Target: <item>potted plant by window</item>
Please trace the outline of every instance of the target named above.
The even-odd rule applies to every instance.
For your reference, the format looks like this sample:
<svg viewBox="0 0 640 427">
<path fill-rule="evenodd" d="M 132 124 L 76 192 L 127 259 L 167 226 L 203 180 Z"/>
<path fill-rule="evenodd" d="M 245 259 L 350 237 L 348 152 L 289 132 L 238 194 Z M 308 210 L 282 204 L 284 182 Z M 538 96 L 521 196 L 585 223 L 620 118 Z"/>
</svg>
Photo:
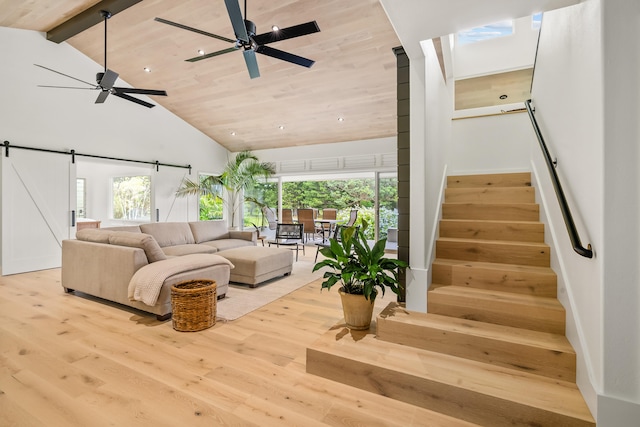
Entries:
<svg viewBox="0 0 640 427">
<path fill-rule="evenodd" d="M 345 321 L 348 328 L 355 330 L 369 329 L 376 297 L 380 289 L 383 295 L 388 286 L 395 294 L 399 294 L 398 279 L 400 271 L 409 266 L 405 261 L 384 257 L 386 239 L 379 240 L 371 247 L 367 242 L 364 232 L 368 225 L 364 220 L 362 227 L 341 228 L 339 238 L 330 238 L 330 245 L 319 250 L 327 258 L 315 264 L 312 271 L 316 271 L 324 267 L 329 267 L 332 271 L 325 271 L 321 288 L 330 290 L 333 285 L 340 283 L 339 295 L 341 296 Z"/>
</svg>

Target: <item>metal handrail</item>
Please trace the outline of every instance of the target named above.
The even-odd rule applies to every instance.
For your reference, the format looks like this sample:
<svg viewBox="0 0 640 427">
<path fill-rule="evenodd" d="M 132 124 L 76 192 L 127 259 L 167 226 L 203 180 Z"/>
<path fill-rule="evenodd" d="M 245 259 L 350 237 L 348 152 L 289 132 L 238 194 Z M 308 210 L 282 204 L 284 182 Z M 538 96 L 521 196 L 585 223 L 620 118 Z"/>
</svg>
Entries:
<svg viewBox="0 0 640 427">
<path fill-rule="evenodd" d="M 525 101 L 525 105 L 544 156 L 548 168 L 551 176 L 552 181 L 564 220 L 574 251 L 580 255 L 589 258 L 593 257 L 592 247 L 589 243 L 586 248 L 583 247 L 579 236 L 569 207 L 555 169 L 555 163 L 552 159 L 534 115 L 531 105 L 531 99 Z"/>
</svg>

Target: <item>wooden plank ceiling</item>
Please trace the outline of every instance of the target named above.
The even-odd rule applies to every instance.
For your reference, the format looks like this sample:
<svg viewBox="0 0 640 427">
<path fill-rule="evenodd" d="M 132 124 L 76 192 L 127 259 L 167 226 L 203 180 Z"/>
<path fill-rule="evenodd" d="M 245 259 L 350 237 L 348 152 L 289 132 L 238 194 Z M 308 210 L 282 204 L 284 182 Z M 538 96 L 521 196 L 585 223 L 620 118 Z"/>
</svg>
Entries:
<svg viewBox="0 0 640 427">
<path fill-rule="evenodd" d="M 159 17 L 229 38 L 235 39 L 223 0 L 145 0 L 112 17 L 108 23 L 108 68 L 117 72 L 124 81 L 138 88 L 165 89 L 169 96 L 152 98 L 152 102 L 163 106 L 232 151 L 262 149 L 388 137 L 396 135 L 396 61 L 392 49 L 400 43 L 378 0 L 272 0 L 268 1 L 248 0 L 247 17 L 257 25 L 257 33 L 269 32 L 273 24 L 286 27 L 316 20 L 322 32 L 275 43 L 269 46 L 315 60 L 315 65 L 309 69 L 258 54 L 261 77 L 253 80 L 249 78 L 241 52 L 234 52 L 193 63 L 183 61 L 196 55 L 199 49 L 211 52 L 231 47 L 228 43 L 156 22 L 154 18 Z M 0 0 L 0 26 L 28 29 L 46 32 L 97 3 L 97 0 L 32 0 L 28 1 Z M 66 41 L 102 66 L 104 61 L 104 27 L 99 23 Z M 72 82 L 52 73 L 46 84 L 66 85 Z M 92 82 L 95 76 L 80 76 L 72 69 L 59 69 L 64 73 Z M 113 97 L 109 102 L 127 102 Z M 150 74 L 143 71 L 144 67 L 151 68 Z"/>
</svg>

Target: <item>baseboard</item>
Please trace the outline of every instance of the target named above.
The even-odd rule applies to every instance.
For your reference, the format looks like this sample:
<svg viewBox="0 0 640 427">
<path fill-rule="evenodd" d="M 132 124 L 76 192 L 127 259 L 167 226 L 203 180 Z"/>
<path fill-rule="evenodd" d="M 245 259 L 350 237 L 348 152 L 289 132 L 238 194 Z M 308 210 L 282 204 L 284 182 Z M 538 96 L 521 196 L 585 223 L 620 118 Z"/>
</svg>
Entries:
<svg viewBox="0 0 640 427">
<path fill-rule="evenodd" d="M 610 396 L 598 395 L 597 414 L 597 425 L 609 427 L 625 427 L 637 425 L 640 418 L 640 404 L 626 401 Z"/>
</svg>

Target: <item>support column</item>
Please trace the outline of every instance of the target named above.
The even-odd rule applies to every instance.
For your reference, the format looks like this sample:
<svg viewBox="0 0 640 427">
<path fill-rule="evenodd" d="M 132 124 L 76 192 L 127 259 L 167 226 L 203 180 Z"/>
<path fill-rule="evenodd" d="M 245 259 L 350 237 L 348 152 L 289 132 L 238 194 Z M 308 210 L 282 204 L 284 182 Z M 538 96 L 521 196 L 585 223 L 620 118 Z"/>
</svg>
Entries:
<svg viewBox="0 0 640 427">
<path fill-rule="evenodd" d="M 397 174 L 398 196 L 398 259 L 409 262 L 409 234 L 410 212 L 410 106 L 409 59 L 403 47 L 397 47 L 393 49 L 397 59 Z M 402 273 L 400 277 L 400 285 L 403 292 L 397 299 L 404 303 L 406 295 L 406 274 Z"/>
</svg>

